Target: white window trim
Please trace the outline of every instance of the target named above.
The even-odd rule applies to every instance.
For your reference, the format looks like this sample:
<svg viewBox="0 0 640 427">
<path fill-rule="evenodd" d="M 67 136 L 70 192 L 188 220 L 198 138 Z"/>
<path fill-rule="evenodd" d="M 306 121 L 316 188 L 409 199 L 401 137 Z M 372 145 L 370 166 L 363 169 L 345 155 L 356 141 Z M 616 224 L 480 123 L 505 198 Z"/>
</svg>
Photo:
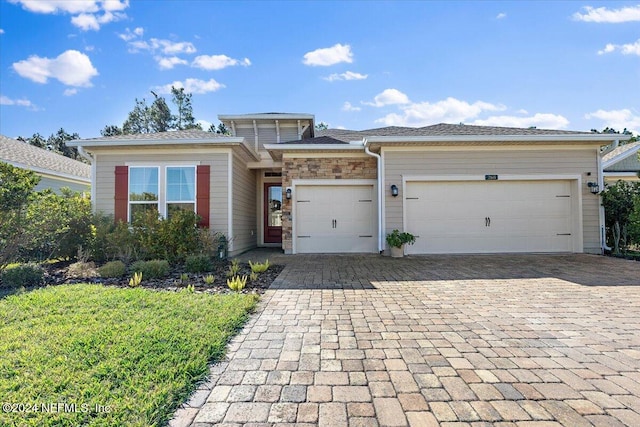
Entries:
<svg viewBox="0 0 640 427">
<path fill-rule="evenodd" d="M 151 204 L 151 202 L 146 202 L 130 201 L 130 195 L 131 175 L 130 168 L 158 168 L 158 198 L 157 202 L 159 215 L 163 218 L 167 218 L 167 203 L 193 203 L 194 207 L 194 213 L 197 212 L 197 196 L 198 180 L 197 166 L 201 164 L 199 161 L 187 163 L 183 162 L 178 162 L 166 161 L 164 162 L 128 162 L 124 164 L 129 167 L 127 195 L 128 200 L 127 209 L 127 218 L 131 223 L 131 204 Z M 189 167 L 194 169 L 194 201 L 167 201 L 167 167 Z"/>
</svg>

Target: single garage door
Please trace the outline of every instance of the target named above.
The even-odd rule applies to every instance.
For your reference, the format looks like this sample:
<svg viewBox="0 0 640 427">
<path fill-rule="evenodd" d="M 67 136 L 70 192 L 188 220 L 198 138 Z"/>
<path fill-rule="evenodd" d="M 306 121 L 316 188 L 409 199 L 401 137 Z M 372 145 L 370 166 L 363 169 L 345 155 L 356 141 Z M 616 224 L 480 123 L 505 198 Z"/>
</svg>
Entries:
<svg viewBox="0 0 640 427">
<path fill-rule="evenodd" d="M 559 180 L 555 181 L 500 181 L 408 182 L 406 186 L 405 206 L 406 210 L 407 231 L 419 236 L 415 244 L 406 248 L 407 253 L 421 254 L 438 253 L 544 252 L 564 252 L 573 251 L 573 227 L 575 223 L 573 209 L 572 181 Z"/>
<path fill-rule="evenodd" d="M 297 253 L 334 253 L 357 252 L 375 252 L 377 247 L 376 233 L 375 198 L 373 185 L 305 185 L 296 187 L 295 236 Z"/>
</svg>

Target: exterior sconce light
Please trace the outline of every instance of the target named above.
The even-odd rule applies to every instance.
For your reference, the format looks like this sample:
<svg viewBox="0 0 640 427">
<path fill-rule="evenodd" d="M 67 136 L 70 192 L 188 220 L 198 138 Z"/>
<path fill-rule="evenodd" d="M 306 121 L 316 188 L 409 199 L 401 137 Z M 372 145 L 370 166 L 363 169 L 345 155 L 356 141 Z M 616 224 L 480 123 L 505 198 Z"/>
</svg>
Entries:
<svg viewBox="0 0 640 427">
<path fill-rule="evenodd" d="M 397 197 L 399 193 L 399 191 L 397 185 L 393 184 L 392 186 L 391 184 L 391 194 L 393 197 Z"/>
<path fill-rule="evenodd" d="M 600 190 L 598 183 L 594 182 L 587 182 L 587 185 L 591 193 L 595 195 L 599 194 Z"/>
<path fill-rule="evenodd" d="M 285 193 L 286 199 L 289 200 L 291 199 L 292 195 L 292 191 L 291 187 L 287 187 Z"/>
</svg>

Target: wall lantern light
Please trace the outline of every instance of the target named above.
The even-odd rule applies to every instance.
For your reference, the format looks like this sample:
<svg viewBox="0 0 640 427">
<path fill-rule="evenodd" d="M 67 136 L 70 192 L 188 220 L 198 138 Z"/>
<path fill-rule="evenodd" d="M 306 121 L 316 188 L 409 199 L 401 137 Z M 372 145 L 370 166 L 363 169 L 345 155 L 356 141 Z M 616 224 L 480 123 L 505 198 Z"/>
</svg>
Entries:
<svg viewBox="0 0 640 427">
<path fill-rule="evenodd" d="M 292 191 L 291 187 L 287 187 L 285 193 L 286 199 L 289 200 L 291 199 L 292 195 Z"/>
<path fill-rule="evenodd" d="M 397 185 L 393 184 L 392 186 L 391 184 L 391 194 L 393 197 L 397 197 L 399 193 L 399 191 Z"/>
<path fill-rule="evenodd" d="M 587 185 L 589 189 L 592 194 L 599 194 L 600 190 L 598 183 L 594 182 L 587 182 Z"/>
</svg>

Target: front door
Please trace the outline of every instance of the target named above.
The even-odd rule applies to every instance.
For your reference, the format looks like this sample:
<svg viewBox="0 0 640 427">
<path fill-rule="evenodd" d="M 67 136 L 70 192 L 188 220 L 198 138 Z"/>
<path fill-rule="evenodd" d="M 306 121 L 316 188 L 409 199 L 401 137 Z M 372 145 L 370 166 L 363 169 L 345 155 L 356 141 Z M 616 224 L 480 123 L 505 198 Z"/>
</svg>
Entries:
<svg viewBox="0 0 640 427">
<path fill-rule="evenodd" d="M 264 243 L 282 243 L 282 196 L 283 196 L 281 184 L 271 183 L 266 183 L 264 186 Z"/>
</svg>

